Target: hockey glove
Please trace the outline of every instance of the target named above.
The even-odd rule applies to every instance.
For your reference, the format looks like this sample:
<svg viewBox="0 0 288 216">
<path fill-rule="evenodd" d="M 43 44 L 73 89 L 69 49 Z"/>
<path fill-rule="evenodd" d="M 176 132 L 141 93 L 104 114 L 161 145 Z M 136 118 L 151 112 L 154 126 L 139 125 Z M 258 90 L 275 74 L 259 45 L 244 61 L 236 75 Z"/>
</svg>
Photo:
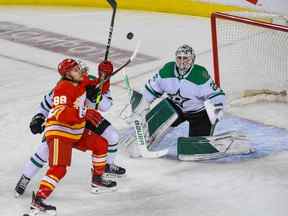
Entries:
<svg viewBox="0 0 288 216">
<path fill-rule="evenodd" d="M 100 113 L 94 109 L 87 109 L 85 117 L 86 121 L 88 121 L 94 125 L 96 127 L 104 120 Z"/>
<path fill-rule="evenodd" d="M 102 61 L 98 66 L 98 72 L 99 78 L 104 77 L 105 80 L 107 77 L 112 75 L 113 69 L 113 64 L 109 61 Z"/>
<path fill-rule="evenodd" d="M 100 79 L 105 79 L 112 75 L 113 71 L 113 64 L 109 61 L 105 61 L 101 62 L 98 66 L 98 75 Z M 104 93 L 104 94 L 108 92 L 110 88 L 110 80 L 108 80 L 103 84 L 102 89 L 102 93 Z"/>
<path fill-rule="evenodd" d="M 92 103 L 96 103 L 96 97 L 98 93 L 99 90 L 100 89 L 93 86 L 89 86 L 87 87 L 86 88 L 86 96 L 90 102 L 91 101 Z"/>
<path fill-rule="evenodd" d="M 44 123 L 46 118 L 45 117 L 43 114 L 39 113 L 34 116 L 33 117 L 30 123 L 30 129 L 33 134 L 39 134 L 37 133 L 41 134 L 43 132 L 45 127 L 44 127 L 43 123 Z"/>
</svg>

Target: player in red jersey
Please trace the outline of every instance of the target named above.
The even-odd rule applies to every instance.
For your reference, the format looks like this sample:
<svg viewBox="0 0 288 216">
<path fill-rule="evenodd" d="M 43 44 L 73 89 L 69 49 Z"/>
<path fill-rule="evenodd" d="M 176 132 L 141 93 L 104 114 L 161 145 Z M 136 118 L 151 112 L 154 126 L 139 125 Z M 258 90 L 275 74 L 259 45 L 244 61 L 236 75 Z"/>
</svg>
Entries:
<svg viewBox="0 0 288 216">
<path fill-rule="evenodd" d="M 88 76 L 82 73 L 79 65 L 74 59 L 64 59 L 58 66 L 58 70 L 62 78 L 57 84 L 53 91 L 53 106 L 49 113 L 45 127 L 45 136 L 49 149 L 49 167 L 47 173 L 42 179 L 37 193 L 33 194 L 31 206 L 31 215 L 36 215 L 40 212 L 45 212 L 49 214 L 56 214 L 56 207 L 44 203 L 44 201 L 54 190 L 58 182 L 65 176 L 67 168 L 71 165 L 72 147 L 83 151 L 92 150 L 92 165 L 93 163 L 92 176 L 91 191 L 95 193 L 104 190 L 114 190 L 117 185 L 115 181 L 107 180 L 102 177 L 106 165 L 107 147 L 107 141 L 103 138 L 85 127 L 86 120 L 96 126 L 101 123 L 103 119 L 99 112 L 94 109 L 90 109 L 85 106 L 86 92 L 86 87 L 90 85 L 97 85 L 100 80 L 89 80 Z M 110 61 L 105 61 L 100 64 L 103 70 L 113 70 L 113 66 Z"/>
</svg>

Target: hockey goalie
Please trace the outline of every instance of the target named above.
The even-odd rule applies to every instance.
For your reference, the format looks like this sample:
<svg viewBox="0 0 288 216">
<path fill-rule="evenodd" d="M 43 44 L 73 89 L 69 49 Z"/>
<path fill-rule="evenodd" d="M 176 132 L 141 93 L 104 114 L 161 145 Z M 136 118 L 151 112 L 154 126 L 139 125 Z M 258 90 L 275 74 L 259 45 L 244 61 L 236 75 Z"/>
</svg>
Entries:
<svg viewBox="0 0 288 216">
<path fill-rule="evenodd" d="M 132 89 L 129 84 L 127 76 L 126 79 L 126 84 L 130 90 L 130 101 L 132 113 L 132 121 L 134 125 L 136 137 L 130 143 L 129 150 L 130 156 L 157 157 L 161 157 L 168 153 L 168 149 L 157 151 L 151 151 L 156 144 L 173 128 L 187 121 L 189 124 L 189 137 L 179 137 L 177 144 L 177 157 L 181 160 L 202 160 L 222 157 L 230 154 L 249 153 L 254 150 L 247 144 L 246 137 L 235 132 L 230 132 L 213 136 L 215 127 L 222 118 L 225 102 L 225 94 L 223 90 L 216 86 L 205 67 L 195 64 L 196 55 L 192 47 L 185 45 L 181 45 L 176 51 L 175 56 L 175 60 L 164 65 L 146 84 L 142 94 Z M 154 105 L 156 101 L 161 101 Z"/>
</svg>

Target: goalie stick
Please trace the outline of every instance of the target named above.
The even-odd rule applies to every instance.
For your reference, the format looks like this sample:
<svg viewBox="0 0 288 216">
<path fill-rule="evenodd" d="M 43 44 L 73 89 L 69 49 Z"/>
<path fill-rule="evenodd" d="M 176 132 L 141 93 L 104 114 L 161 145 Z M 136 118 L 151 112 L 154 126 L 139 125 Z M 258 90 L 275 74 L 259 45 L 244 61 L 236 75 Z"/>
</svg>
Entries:
<svg viewBox="0 0 288 216">
<path fill-rule="evenodd" d="M 229 131 L 225 132 L 209 137 L 210 142 L 211 141 L 215 141 L 228 138 L 232 138 L 240 140 L 246 140 L 248 139 L 246 135 L 243 134 L 236 131 Z"/>
<path fill-rule="evenodd" d="M 168 148 L 166 149 L 156 151 L 152 151 L 148 150 L 148 146 L 145 137 L 144 129 L 140 119 L 135 119 L 133 122 L 133 124 L 136 136 L 137 146 L 140 153 L 142 157 L 147 158 L 157 158 L 162 157 L 168 154 Z M 132 91 L 133 91 L 130 84 L 129 79 L 125 71 L 123 71 L 124 77 L 124 84 L 128 91 L 129 97 L 131 97 Z"/>
<path fill-rule="evenodd" d="M 147 147 L 147 141 L 146 143 L 143 127 L 141 123 L 137 118 L 135 121 L 134 119 L 134 127 L 136 135 L 137 142 L 138 144 L 138 148 L 141 154 L 144 158 L 158 158 L 166 155 L 167 153 L 168 155 L 168 149 L 165 149 L 157 151 L 149 151 Z"/>
</svg>

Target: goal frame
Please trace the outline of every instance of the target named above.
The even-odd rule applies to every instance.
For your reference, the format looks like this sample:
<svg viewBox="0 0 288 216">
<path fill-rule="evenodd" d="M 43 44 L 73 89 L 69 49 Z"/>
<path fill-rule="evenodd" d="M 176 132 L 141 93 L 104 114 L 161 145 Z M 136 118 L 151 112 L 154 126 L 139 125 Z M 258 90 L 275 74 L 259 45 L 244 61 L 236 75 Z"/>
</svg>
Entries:
<svg viewBox="0 0 288 216">
<path fill-rule="evenodd" d="M 211 14 L 211 24 L 212 44 L 213 65 L 214 73 L 214 79 L 216 83 L 220 88 L 221 84 L 221 73 L 219 67 L 218 43 L 217 38 L 218 38 L 217 29 L 217 19 L 221 19 L 233 21 L 241 23 L 244 23 L 248 25 L 252 25 L 275 30 L 280 31 L 287 32 L 288 34 L 288 26 L 281 25 L 268 23 L 269 22 L 260 21 L 233 15 L 228 14 L 219 12 L 216 12 Z"/>
</svg>

